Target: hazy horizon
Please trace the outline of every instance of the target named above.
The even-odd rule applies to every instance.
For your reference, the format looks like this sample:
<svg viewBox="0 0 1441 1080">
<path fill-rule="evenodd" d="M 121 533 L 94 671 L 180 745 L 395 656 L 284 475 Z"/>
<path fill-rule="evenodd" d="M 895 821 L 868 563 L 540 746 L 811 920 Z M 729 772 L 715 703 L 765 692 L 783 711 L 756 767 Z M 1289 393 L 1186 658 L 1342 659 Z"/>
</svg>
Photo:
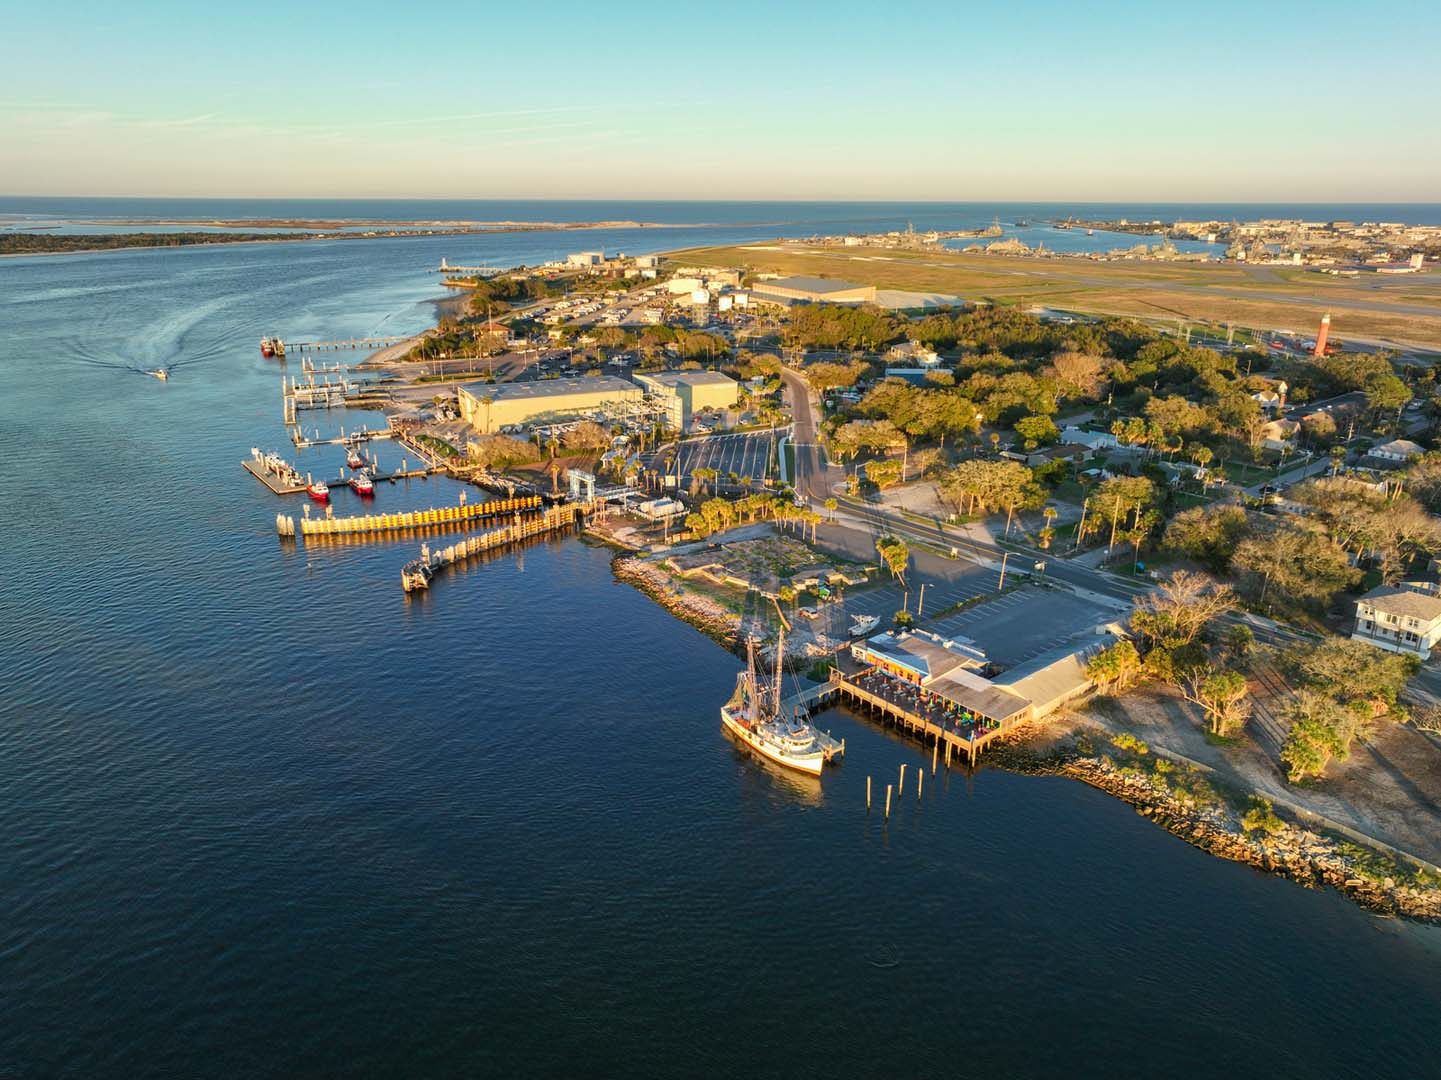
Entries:
<svg viewBox="0 0 1441 1080">
<path fill-rule="evenodd" d="M 1418 118 L 1432 96 L 1426 47 L 1441 36 L 1441 12 L 1419 4 L 1387 3 L 1365 16 L 1365 53 L 1350 50 L 1357 9 L 1337 4 L 1210 5 L 1203 18 L 1190 11 L 1078 11 L 1056 2 L 1017 3 L 995 12 L 902 3 L 878 20 L 872 8 L 847 3 L 784 9 L 676 4 L 623 12 L 559 3 L 539 14 L 450 8 L 438 21 L 328 2 L 296 10 L 266 2 L 219 13 L 166 2 L 133 9 L 74 3 L 44 8 L 3 3 L 9 50 L 0 82 L 0 183 L 16 192 L 82 197 L 992 202 L 1405 203 L 1435 200 L 1441 136 Z"/>
</svg>

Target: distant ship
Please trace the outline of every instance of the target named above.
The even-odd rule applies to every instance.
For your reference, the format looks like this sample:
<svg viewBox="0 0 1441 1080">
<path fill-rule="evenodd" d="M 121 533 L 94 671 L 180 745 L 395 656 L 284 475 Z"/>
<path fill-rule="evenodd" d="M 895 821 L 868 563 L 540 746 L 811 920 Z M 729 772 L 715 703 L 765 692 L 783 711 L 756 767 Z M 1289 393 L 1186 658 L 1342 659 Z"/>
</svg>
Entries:
<svg viewBox="0 0 1441 1080">
<path fill-rule="evenodd" d="M 778 764 L 816 776 L 820 775 L 825 764 L 844 754 L 844 744 L 797 717 L 788 719 L 781 716 L 781 677 L 784 638 L 778 640 L 775 680 L 772 686 L 763 686 L 756 672 L 754 638 L 748 642 L 748 660 L 746 670 L 738 675 L 736 691 L 720 711 L 723 728 L 763 757 Z"/>
<path fill-rule="evenodd" d="M 284 358 L 286 354 L 286 346 L 281 338 L 270 336 L 260 339 L 260 349 L 263 356 L 267 358 L 275 357 Z"/>
</svg>

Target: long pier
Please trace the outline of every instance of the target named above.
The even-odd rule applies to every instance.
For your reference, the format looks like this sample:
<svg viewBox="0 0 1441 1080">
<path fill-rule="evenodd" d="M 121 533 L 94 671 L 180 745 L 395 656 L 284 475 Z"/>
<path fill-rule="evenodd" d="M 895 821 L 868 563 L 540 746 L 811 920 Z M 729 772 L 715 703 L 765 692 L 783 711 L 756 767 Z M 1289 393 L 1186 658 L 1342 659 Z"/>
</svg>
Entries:
<svg viewBox="0 0 1441 1080">
<path fill-rule="evenodd" d="M 286 342 L 286 350 L 293 349 L 298 352 L 313 351 L 311 352 L 362 349 L 375 350 L 398 344 L 408 340 L 412 335 L 403 336 L 386 336 L 327 340 L 308 342 Z"/>
<path fill-rule="evenodd" d="M 542 501 L 537 495 L 477 503 L 462 503 L 456 506 L 401 512 L 340 517 L 328 516 L 320 518 L 303 517 L 299 522 L 299 533 L 307 537 L 372 535 L 380 533 L 441 526 L 460 526 L 506 514 L 526 514 L 541 510 Z M 293 528 L 294 520 L 286 518 L 285 522 Z M 284 526 L 278 523 L 278 527 L 284 533 Z"/>
<path fill-rule="evenodd" d="M 449 275 L 457 275 L 467 277 L 486 278 L 501 275 L 507 271 L 503 268 L 484 266 L 465 266 L 448 264 L 447 260 L 443 258 L 440 266 L 436 268 L 436 272 Z"/>
</svg>

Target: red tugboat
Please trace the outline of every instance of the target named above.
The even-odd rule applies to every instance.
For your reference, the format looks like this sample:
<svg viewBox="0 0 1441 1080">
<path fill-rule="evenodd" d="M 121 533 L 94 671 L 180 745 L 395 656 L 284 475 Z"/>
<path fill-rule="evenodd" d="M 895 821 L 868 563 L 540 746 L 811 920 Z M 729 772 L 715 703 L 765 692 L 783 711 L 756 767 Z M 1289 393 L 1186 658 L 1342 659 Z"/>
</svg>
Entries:
<svg viewBox="0 0 1441 1080">
<path fill-rule="evenodd" d="M 260 341 L 260 349 L 263 357 L 268 358 L 272 358 L 275 354 L 274 342 L 272 338 L 268 337 L 262 337 Z"/>
<path fill-rule="evenodd" d="M 363 469 L 366 465 L 366 459 L 353 447 L 349 447 L 347 451 L 347 457 L 346 462 L 348 467 L 353 470 Z"/>
<path fill-rule="evenodd" d="M 367 470 L 361 469 L 353 473 L 348 482 L 353 491 L 360 496 L 372 496 L 374 489 L 372 480 Z"/>
<path fill-rule="evenodd" d="M 307 490 L 311 498 L 318 502 L 327 502 L 329 498 L 329 486 L 322 480 L 316 479 L 309 484 Z"/>
</svg>

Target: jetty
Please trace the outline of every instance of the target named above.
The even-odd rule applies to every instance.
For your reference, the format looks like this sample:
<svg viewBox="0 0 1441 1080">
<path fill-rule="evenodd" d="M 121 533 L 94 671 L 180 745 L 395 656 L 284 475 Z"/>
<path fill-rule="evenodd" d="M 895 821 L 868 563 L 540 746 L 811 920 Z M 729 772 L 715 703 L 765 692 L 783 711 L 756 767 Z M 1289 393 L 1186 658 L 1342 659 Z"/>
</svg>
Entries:
<svg viewBox="0 0 1441 1080">
<path fill-rule="evenodd" d="M 542 500 L 537 496 L 524 496 L 511 499 L 505 499 L 412 511 L 339 517 L 330 512 L 321 518 L 302 517 L 299 522 L 299 534 L 308 537 L 372 536 L 381 533 L 437 527 L 457 527 L 506 515 L 533 515 L 542 509 Z"/>
<path fill-rule="evenodd" d="M 430 582 L 439 570 L 477 555 L 531 538 L 571 529 L 593 508 L 584 505 L 564 504 L 548 508 L 543 513 L 524 518 L 517 514 L 514 521 L 504 526 L 472 536 L 447 547 L 433 551 L 426 545 L 422 545 L 420 557 L 405 564 L 401 571 L 401 584 L 405 592 L 428 588 Z"/>
</svg>

